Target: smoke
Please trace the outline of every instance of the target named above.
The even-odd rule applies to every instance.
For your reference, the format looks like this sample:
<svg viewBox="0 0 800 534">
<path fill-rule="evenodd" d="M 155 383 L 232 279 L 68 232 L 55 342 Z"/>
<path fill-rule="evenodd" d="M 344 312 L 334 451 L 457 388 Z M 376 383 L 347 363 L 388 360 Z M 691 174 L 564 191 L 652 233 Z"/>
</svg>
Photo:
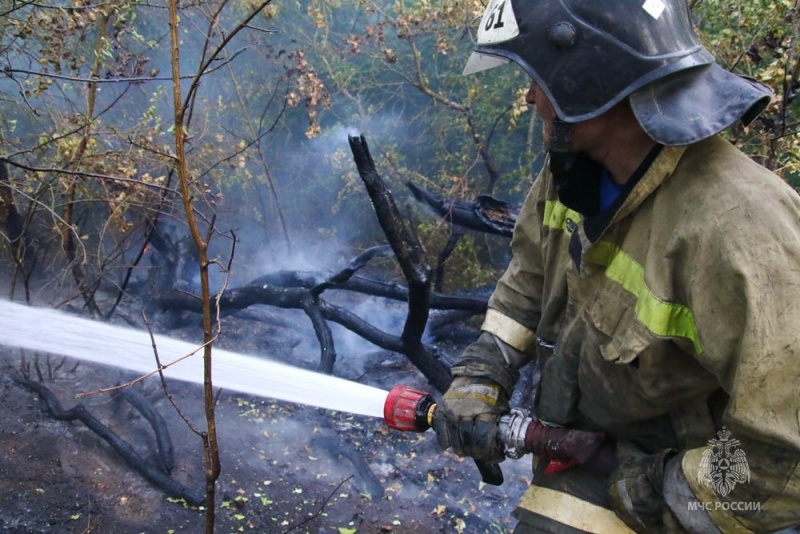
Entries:
<svg viewBox="0 0 800 534">
<path fill-rule="evenodd" d="M 320 110 L 321 135 L 307 139 L 308 111 L 303 101 L 296 107 L 285 107 L 285 93 L 293 89 L 297 74 L 293 55 L 300 46 L 289 33 L 264 34 L 247 30 L 238 35 L 201 82 L 192 111 L 187 157 L 194 177 L 211 188 L 208 195 L 196 197 L 201 233 L 206 234 L 208 221 L 215 219 L 208 255 L 216 262 L 209 267 L 212 291 L 245 285 L 259 276 L 280 270 L 336 272 L 367 247 L 386 242 L 349 152 L 348 137 L 365 134 L 384 180 L 390 185 L 400 179 L 391 165 L 380 166 L 386 154 L 403 154 L 401 143 L 407 138 L 417 141 L 422 132 L 411 127 L 406 106 L 427 100 L 424 96 L 385 99 L 386 92 L 368 89 L 347 98 L 332 99 L 332 110 Z M 92 126 L 101 153 L 132 151 L 145 141 L 152 143 L 153 151 L 143 150 L 127 172 L 132 177 L 168 175 L 171 165 L 163 155 L 175 151 L 170 130 L 173 114 L 170 43 L 166 29 L 148 6 L 139 6 L 135 34 L 115 30 L 104 58 L 96 105 L 97 123 Z M 15 107 L 4 104 L 5 116 L 17 119 L 17 130 L 5 138 L 22 148 L 37 146 L 40 139 L 60 133 L 59 117 L 75 118 L 75 125 L 65 120 L 62 128 L 72 128 L 84 121 L 88 85 L 82 81 L 48 80 L 54 85 Z M 390 334 L 400 335 L 407 305 L 379 299 L 354 302 L 353 295 L 325 293 L 322 298 L 331 298 Z M 202 59 L 208 21 L 194 9 L 182 13 L 181 65 L 184 95 Z M 348 356 L 339 361 L 357 362 L 348 372 L 358 373 L 363 367 L 355 356 L 368 354 L 377 348 L 347 330 L 334 326 L 337 349 Z M 6 77 L 0 80 L 0 92 L 8 94 L 8 102 L 18 101 L 19 81 L 27 87 L 38 80 L 33 75 L 27 79 Z M 189 236 L 178 209 L 169 232 L 174 243 Z M 199 288 L 199 269 L 188 261 L 184 279 L 190 291 Z M 58 111 L 45 119 L 21 120 L 30 115 L 27 106 Z M 124 173 L 110 154 L 100 172 L 113 176 Z M 64 75 L 86 78 L 92 62 L 85 62 L 76 72 L 62 66 Z M 31 151 L 30 162 L 45 161 L 54 144 L 39 152 Z M 219 27 L 230 27 L 231 19 L 242 15 L 225 12 Z M 34 50 L 23 65 L 13 63 L 12 67 L 45 68 L 31 60 Z M 131 58 L 141 59 L 141 72 L 131 73 Z M 112 78 L 136 78 L 136 83 L 104 83 Z M 317 354 L 316 340 L 310 335 L 307 350 Z M 27 57 L 11 48 L 9 59 Z M 80 45 L 91 49 L 93 35 Z M 275 20 L 260 21 L 270 27 Z M 406 194 L 399 187 L 394 195 Z"/>
<path fill-rule="evenodd" d="M 403 327 L 407 311 L 407 304 L 377 297 L 359 298 L 358 302 L 352 302 L 353 298 L 343 294 L 341 304 L 346 307 L 349 303 L 349 310 L 367 321 L 373 326 L 391 335 L 399 336 Z M 333 325 L 332 329 L 338 357 L 337 364 L 339 373 L 343 376 L 357 377 L 361 376 L 367 371 L 365 367 L 369 358 L 382 349 L 354 333 L 337 325 Z M 336 295 L 331 299 L 336 302 Z M 384 359 L 388 356 L 384 355 L 380 359 Z"/>
<path fill-rule="evenodd" d="M 309 141 L 312 151 L 328 157 L 332 154 L 344 148 L 349 150 L 348 137 L 356 137 L 362 134 L 363 129 L 353 125 L 337 124 L 327 128 L 318 136 Z M 376 117 L 370 122 L 379 123 L 386 121 Z"/>
</svg>

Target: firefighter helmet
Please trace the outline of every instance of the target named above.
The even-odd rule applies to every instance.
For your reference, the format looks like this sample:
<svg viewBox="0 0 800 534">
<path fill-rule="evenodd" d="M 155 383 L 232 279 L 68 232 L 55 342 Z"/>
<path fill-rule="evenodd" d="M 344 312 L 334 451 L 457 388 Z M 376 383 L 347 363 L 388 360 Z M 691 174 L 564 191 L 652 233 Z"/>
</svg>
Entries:
<svg viewBox="0 0 800 534">
<path fill-rule="evenodd" d="M 559 119 L 570 124 L 597 117 L 627 97 L 643 129 L 656 141 L 668 145 L 688 144 L 713 135 L 741 119 L 748 124 L 770 103 L 771 91 L 763 84 L 728 72 L 715 63 L 715 59 L 700 43 L 693 29 L 686 0 L 490 0 L 478 28 L 477 45 L 464 70 L 466 75 L 512 61 L 523 68 L 548 97 Z"/>
</svg>

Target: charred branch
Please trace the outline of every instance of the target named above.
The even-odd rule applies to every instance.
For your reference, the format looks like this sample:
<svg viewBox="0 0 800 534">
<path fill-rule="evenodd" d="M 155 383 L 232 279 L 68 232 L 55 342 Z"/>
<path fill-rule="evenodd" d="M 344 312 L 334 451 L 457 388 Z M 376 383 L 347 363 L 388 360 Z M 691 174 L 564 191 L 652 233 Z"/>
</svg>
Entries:
<svg viewBox="0 0 800 534">
<path fill-rule="evenodd" d="M 418 201 L 428 206 L 438 215 L 453 225 L 476 231 L 509 237 L 512 235 L 518 212 L 507 203 L 487 195 L 480 195 L 471 202 L 441 198 L 425 190 L 411 182 L 407 182 L 407 186 Z"/>
<path fill-rule="evenodd" d="M 155 486 L 165 493 L 176 498 L 183 498 L 190 506 L 198 506 L 203 504 L 205 500 L 203 495 L 170 478 L 158 468 L 148 462 L 139 455 L 129 443 L 121 438 L 92 415 L 83 405 L 79 404 L 68 410 L 64 410 L 57 398 L 48 388 L 41 384 L 24 378 L 20 376 L 11 376 L 13 381 L 40 396 L 51 416 L 60 421 L 80 421 L 105 441 L 124 459 L 127 464 Z"/>
<path fill-rule="evenodd" d="M 430 268 L 424 261 L 419 244 L 410 235 L 406 230 L 404 222 L 390 192 L 377 172 L 364 137 L 349 137 L 349 142 L 359 174 L 365 185 L 380 224 L 399 262 L 405 277 L 410 285 L 427 285 L 429 281 Z"/>
<path fill-rule="evenodd" d="M 428 318 L 430 286 L 430 267 L 425 261 L 419 244 L 407 230 L 391 194 L 377 172 L 364 136 L 354 137 L 350 136 L 349 142 L 359 174 L 366 188 L 379 222 L 397 258 L 408 284 L 408 313 L 401 337 L 404 345 L 404 353 L 437 389 L 444 392 L 451 380 L 450 373 L 446 365 L 429 354 L 421 341 Z"/>
<path fill-rule="evenodd" d="M 310 319 L 321 347 L 320 366 L 320 371 L 331 374 L 336 356 L 332 334 L 319 307 L 319 303 L 311 294 L 309 290 L 302 288 L 292 288 L 276 287 L 264 284 L 260 286 L 246 286 L 229 290 L 217 297 L 219 310 L 228 313 L 244 309 L 258 304 L 275 306 L 286 309 L 302 309 Z M 202 301 L 194 295 L 176 290 L 171 290 L 156 298 L 157 303 L 161 309 L 169 311 L 190 311 L 202 313 Z"/>
<path fill-rule="evenodd" d="M 508 237 L 512 235 L 518 212 L 507 203 L 496 199 L 488 195 L 480 195 L 474 200 L 470 202 L 441 198 L 425 190 L 411 182 L 407 182 L 408 187 L 416 199 L 428 207 L 438 215 L 451 224 L 451 233 L 445 247 L 439 255 L 435 272 L 434 288 L 438 291 L 442 290 L 443 284 L 445 263 L 455 249 L 458 242 L 467 230 L 471 230 Z"/>
<path fill-rule="evenodd" d="M 301 307 L 311 321 L 321 349 L 320 363 L 319 370 L 327 374 L 332 374 L 336 358 L 333 335 L 317 302 L 312 295 L 307 295 L 302 298 L 301 303 Z"/>
<path fill-rule="evenodd" d="M 324 301 L 320 301 L 320 309 L 325 318 L 338 324 L 357 334 L 375 345 L 384 349 L 400 353 L 404 353 L 404 344 L 400 337 L 391 335 L 365 321 L 355 314 L 337 306 Z"/>
<path fill-rule="evenodd" d="M 326 320 L 337 323 L 383 349 L 405 354 L 405 346 L 401 337 L 391 335 L 376 327 L 351 312 L 320 299 L 313 300 L 307 289 L 278 287 L 266 285 L 256 286 L 251 285 L 230 290 L 219 297 L 219 309 L 223 312 L 228 313 L 244 309 L 254 305 L 267 305 L 287 309 L 302 309 L 309 317 L 314 327 L 317 338 L 321 345 L 320 370 L 327 373 L 332 373 L 336 357 L 332 335 Z M 158 304 L 162 309 L 172 311 L 191 311 L 199 313 L 201 309 L 201 302 L 195 296 L 178 291 L 172 291 L 159 298 Z"/>
<path fill-rule="evenodd" d="M 331 289 L 349 291 L 371 296 L 375 296 L 404 302 L 408 302 L 408 290 L 406 286 L 391 282 L 386 282 L 365 277 L 356 274 L 350 279 L 340 283 L 331 284 L 326 288 Z M 319 281 L 326 278 L 322 273 L 291 271 L 280 271 L 257 278 L 248 286 L 257 286 L 266 285 L 282 287 L 299 287 L 311 289 L 322 283 Z M 488 296 L 447 295 L 431 292 L 429 298 L 430 309 L 455 310 L 467 311 L 476 314 L 484 313 L 487 306 Z"/>
<path fill-rule="evenodd" d="M 323 282 L 312 288 L 311 292 L 315 297 L 321 294 L 325 289 L 347 281 L 359 270 L 365 266 L 372 259 L 376 257 L 389 257 L 392 251 L 390 247 L 385 245 L 370 248 L 350 262 L 346 268 L 333 275 Z"/>
<path fill-rule="evenodd" d="M 131 387 L 124 387 L 119 390 L 119 397 L 125 401 L 138 411 L 149 423 L 156 437 L 160 464 L 163 471 L 168 474 L 174 469 L 174 451 L 168 427 L 165 421 L 161 415 L 146 398 L 135 389 Z"/>
</svg>

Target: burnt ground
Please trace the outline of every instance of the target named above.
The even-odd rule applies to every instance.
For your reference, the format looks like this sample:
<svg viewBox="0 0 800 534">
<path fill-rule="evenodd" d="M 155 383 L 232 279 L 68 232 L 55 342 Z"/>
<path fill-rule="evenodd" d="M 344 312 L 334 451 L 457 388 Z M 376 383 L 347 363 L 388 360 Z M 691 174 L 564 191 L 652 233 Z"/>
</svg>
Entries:
<svg viewBox="0 0 800 534">
<path fill-rule="evenodd" d="M 510 515 L 529 480 L 529 459 L 503 463 L 506 481 L 502 487 L 482 485 L 473 463 L 440 450 L 432 433 L 408 434 L 387 429 L 381 420 L 279 402 L 222 391 L 216 409 L 222 468 L 217 488 L 216 532 L 317 533 L 460 533 L 505 532 L 513 529 L 514 521 Z M 0 391 L 3 401 L 0 420 L 0 533 L 88 532 L 138 533 L 204 532 L 205 512 L 164 494 L 128 466 L 117 453 L 82 423 L 57 421 L 48 414 L 38 396 L 9 378 L 20 369 L 20 353 L 1 347 Z M 127 441 L 145 458 L 155 460 L 157 447 L 153 431 L 139 412 L 109 393 L 75 399 L 75 393 L 91 391 L 133 378 L 111 368 L 68 361 L 50 378 L 42 355 L 43 384 L 54 392 L 66 410 L 79 402 Z M 190 429 L 167 400 L 157 379 L 148 379 L 137 387 L 167 421 L 176 456 L 172 478 L 200 492 L 204 486 L 201 440 Z M 357 379 L 376 386 L 403 383 L 425 387 L 418 373 L 407 363 L 385 353 L 377 355 L 361 369 Z M 199 385 L 172 382 L 169 390 L 186 417 L 197 427 L 204 427 L 202 392 Z"/>
</svg>

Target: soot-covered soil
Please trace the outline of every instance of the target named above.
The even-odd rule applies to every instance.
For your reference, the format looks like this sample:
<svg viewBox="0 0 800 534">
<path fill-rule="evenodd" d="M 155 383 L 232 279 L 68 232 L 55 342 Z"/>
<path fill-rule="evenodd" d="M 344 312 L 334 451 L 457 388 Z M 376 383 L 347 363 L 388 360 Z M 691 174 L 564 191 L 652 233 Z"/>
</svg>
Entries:
<svg viewBox="0 0 800 534">
<path fill-rule="evenodd" d="M 216 410 L 223 471 L 218 482 L 216 532 L 366 533 L 504 532 L 513 528 L 512 510 L 528 482 L 529 459 L 504 462 L 506 481 L 502 487 L 482 486 L 475 466 L 439 449 L 432 433 L 406 434 L 386 429 L 381 420 L 222 392 Z M 0 531 L 11 533 L 137 533 L 204 532 L 205 512 L 163 494 L 135 472 L 108 445 L 80 423 L 56 421 L 47 414 L 39 397 L 10 379 L 20 369 L 20 354 L 4 348 L 0 389 L 4 405 L 0 421 Z M 66 410 L 79 402 L 133 446 L 147 460 L 156 458 L 156 441 L 147 420 L 112 393 L 106 393 L 75 399 L 75 393 L 91 391 L 133 378 L 111 368 L 67 361 L 50 381 L 43 358 L 44 384 L 55 393 Z M 201 442 L 171 406 L 155 378 L 136 386 L 166 419 L 175 451 L 174 479 L 201 492 L 204 485 Z M 183 413 L 199 428 L 204 427 L 202 392 L 198 385 L 171 383 L 170 390 Z M 419 375 L 402 363 L 390 381 L 421 386 Z"/>
</svg>

